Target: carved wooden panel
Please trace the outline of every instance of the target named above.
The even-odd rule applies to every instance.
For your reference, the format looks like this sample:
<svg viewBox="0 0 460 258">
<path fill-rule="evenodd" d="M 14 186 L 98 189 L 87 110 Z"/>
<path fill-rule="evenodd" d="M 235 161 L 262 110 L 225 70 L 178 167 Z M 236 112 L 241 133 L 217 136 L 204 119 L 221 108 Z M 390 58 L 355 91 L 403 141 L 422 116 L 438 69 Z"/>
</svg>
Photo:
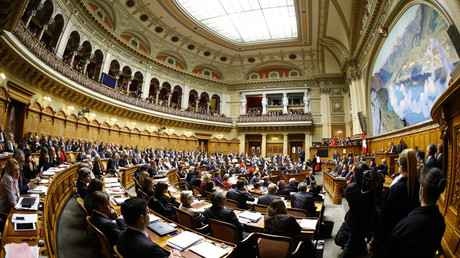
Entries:
<svg viewBox="0 0 460 258">
<path fill-rule="evenodd" d="M 41 122 L 41 134 L 43 134 L 47 136 L 52 134 L 53 123 L 52 118 L 47 116 L 43 116 Z"/>
<path fill-rule="evenodd" d="M 33 132 L 33 133 L 37 132 L 37 133 L 41 132 L 39 130 L 40 121 L 39 114 L 34 112 L 29 112 L 29 114 L 27 118 L 27 127 L 26 127 L 28 132 Z"/>
<path fill-rule="evenodd" d="M 449 205 L 453 207 L 458 211 L 460 207 L 460 128 L 455 128 L 454 143 L 457 145 L 453 148 L 453 152 L 455 150 L 456 155 L 454 156 L 456 157 L 453 166 L 454 164 L 454 168 L 453 172 L 456 173 L 451 177 L 454 182 L 453 181 L 453 186 L 452 197 Z"/>
<path fill-rule="evenodd" d="M 73 139 L 77 138 L 76 131 L 76 123 L 72 121 L 68 121 L 67 123 L 65 137 L 68 138 L 73 138 Z"/>
<path fill-rule="evenodd" d="M 61 137 L 64 136 L 64 130 L 65 126 L 64 124 L 64 120 L 58 119 L 56 119 L 54 123 L 53 130 L 53 131 L 52 135 L 55 136 Z"/>
</svg>

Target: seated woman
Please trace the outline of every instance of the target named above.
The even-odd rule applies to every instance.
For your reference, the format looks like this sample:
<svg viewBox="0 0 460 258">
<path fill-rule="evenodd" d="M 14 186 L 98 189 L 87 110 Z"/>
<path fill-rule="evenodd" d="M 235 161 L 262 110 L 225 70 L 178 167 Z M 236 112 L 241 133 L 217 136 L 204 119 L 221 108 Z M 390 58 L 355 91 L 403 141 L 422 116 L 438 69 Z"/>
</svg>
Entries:
<svg viewBox="0 0 460 258">
<path fill-rule="evenodd" d="M 168 189 L 168 184 L 160 181 L 157 184 L 155 188 L 153 197 L 150 200 L 148 204 L 149 208 L 163 216 L 165 216 L 171 219 L 175 220 L 175 214 L 174 207 L 178 207 L 179 205 L 175 200 L 175 199 L 171 193 Z M 165 195 L 168 193 L 169 197 Z"/>
<path fill-rule="evenodd" d="M 152 178 L 148 177 L 143 180 L 142 189 L 142 190 L 149 198 L 154 195 L 154 189 L 153 191 L 154 185 L 154 180 Z"/>
<path fill-rule="evenodd" d="M 302 229 L 301 227 L 292 215 L 288 215 L 286 207 L 284 202 L 281 198 L 272 200 L 267 208 L 267 217 L 265 220 L 265 232 L 269 234 L 292 237 L 294 235 L 300 233 Z"/>
<path fill-rule="evenodd" d="M 81 167 L 83 168 L 79 168 L 77 172 L 79 176 L 76 184 L 77 188 L 77 192 L 79 196 L 80 195 L 81 198 L 85 199 L 85 198 L 87 194 L 87 190 L 88 186 L 92 179 L 91 176 L 91 170 L 85 167 Z"/>
<path fill-rule="evenodd" d="M 56 145 L 56 152 L 57 154 L 61 159 L 63 163 L 67 162 L 67 160 L 64 150 L 64 148 L 58 145 Z"/>
<path fill-rule="evenodd" d="M 229 178 L 229 174 L 225 174 L 223 177 L 222 185 L 227 189 L 225 190 L 229 190 L 232 189 L 232 188 L 229 182 L 228 183 Z"/>
<path fill-rule="evenodd" d="M 206 174 L 208 173 L 204 174 L 203 173 L 201 180 L 202 178 L 202 181 L 200 187 L 200 192 L 202 196 L 207 196 L 205 195 L 205 191 L 206 183 L 208 183 L 210 180 L 211 182 L 211 178 L 210 174 Z"/>
<path fill-rule="evenodd" d="M 1 179 L 0 184 L 0 212 L 9 213 L 12 207 L 16 205 L 19 199 L 20 195 L 18 179 L 19 179 L 19 164 L 16 159 L 10 158 L 7 162 L 4 168 L 4 173 Z"/>
<path fill-rule="evenodd" d="M 221 174 L 219 170 L 215 172 L 214 175 L 214 180 L 217 186 L 222 187 L 223 187 L 222 183 Z"/>
<path fill-rule="evenodd" d="M 90 182 L 87 188 L 87 194 L 84 199 L 84 206 L 87 211 L 89 215 L 91 215 L 94 208 L 92 201 L 92 197 L 91 197 L 94 192 L 103 190 L 103 181 L 97 178 Z"/>
<path fill-rule="evenodd" d="M 191 215 L 193 218 L 194 225 L 196 228 L 200 228 L 204 226 L 205 216 L 201 213 L 196 210 L 196 209 L 192 208 L 191 204 L 193 203 L 194 199 L 194 197 L 192 191 L 183 191 L 180 196 L 180 200 L 182 204 L 179 207 L 179 209 L 184 211 Z"/>
<path fill-rule="evenodd" d="M 37 169 L 41 172 L 48 170 L 51 166 L 50 161 L 48 150 L 47 148 L 43 146 L 41 149 L 40 155 L 39 162 Z"/>
<path fill-rule="evenodd" d="M 23 167 L 23 171 L 24 175 L 27 179 L 33 179 L 37 177 L 39 173 L 38 172 L 37 165 L 36 167 L 35 161 L 31 155 L 31 153 L 25 153 L 25 163 Z"/>
<path fill-rule="evenodd" d="M 142 186 L 145 179 L 145 178 L 149 178 L 149 173 L 147 172 L 142 172 L 140 176 L 139 177 L 138 181 L 139 185 L 141 185 Z"/>
<path fill-rule="evenodd" d="M 180 179 L 185 179 L 187 174 L 185 168 L 180 168 L 182 169 L 178 170 L 177 175 L 178 175 Z"/>
<path fill-rule="evenodd" d="M 93 168 L 92 171 L 95 177 L 98 178 L 102 178 L 103 176 L 103 167 L 101 161 L 101 159 L 99 155 L 96 155 L 94 158 Z"/>
<path fill-rule="evenodd" d="M 299 234 L 303 230 L 299 224 L 293 216 L 287 214 L 287 210 L 283 200 L 281 199 L 273 199 L 267 208 L 267 215 L 265 221 L 265 225 L 264 229 L 267 234 L 290 237 L 295 239 L 295 235 Z M 296 257 L 311 257 L 307 250 L 311 243 L 305 242 L 304 243 L 299 250 Z"/>
</svg>

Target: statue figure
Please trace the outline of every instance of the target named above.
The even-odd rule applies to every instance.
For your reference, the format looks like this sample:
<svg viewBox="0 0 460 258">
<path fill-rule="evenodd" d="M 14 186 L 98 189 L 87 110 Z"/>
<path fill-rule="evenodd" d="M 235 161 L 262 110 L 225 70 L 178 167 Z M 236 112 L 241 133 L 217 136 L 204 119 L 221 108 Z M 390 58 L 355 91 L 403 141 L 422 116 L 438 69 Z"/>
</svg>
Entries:
<svg viewBox="0 0 460 258">
<path fill-rule="evenodd" d="M 262 114 L 266 114 L 267 105 L 267 101 L 268 102 L 265 94 L 264 94 L 261 102 L 262 104 Z"/>
<path fill-rule="evenodd" d="M 245 95 L 241 95 L 241 114 L 245 115 L 246 113 L 246 106 L 247 100 Z"/>
</svg>

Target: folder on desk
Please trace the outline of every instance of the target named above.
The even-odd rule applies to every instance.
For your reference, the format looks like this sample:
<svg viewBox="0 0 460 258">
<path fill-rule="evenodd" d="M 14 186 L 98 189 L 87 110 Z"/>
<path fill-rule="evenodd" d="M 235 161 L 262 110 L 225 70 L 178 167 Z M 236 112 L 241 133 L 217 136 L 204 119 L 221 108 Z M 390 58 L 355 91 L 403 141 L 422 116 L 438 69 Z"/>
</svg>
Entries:
<svg viewBox="0 0 460 258">
<path fill-rule="evenodd" d="M 302 228 L 302 230 L 315 230 L 318 220 L 314 219 L 302 219 L 300 225 Z"/>
<path fill-rule="evenodd" d="M 176 249 L 180 251 L 183 251 L 200 242 L 204 239 L 203 237 L 197 234 L 188 231 L 184 231 L 179 235 L 174 237 L 168 240 L 167 241 L 167 245 Z"/>
<path fill-rule="evenodd" d="M 195 253 L 203 257 L 208 258 L 219 258 L 225 256 L 228 252 L 227 250 L 217 246 L 205 241 L 191 247 L 190 250 Z"/>
<path fill-rule="evenodd" d="M 170 226 L 164 222 L 162 221 L 156 221 L 151 223 L 146 227 L 148 228 L 158 235 L 161 236 L 163 236 L 176 231 L 176 229 Z"/>
<path fill-rule="evenodd" d="M 262 214 L 257 212 L 253 212 L 245 211 L 238 216 L 240 217 L 248 220 L 252 222 L 257 222 L 261 217 L 262 219 Z"/>
<path fill-rule="evenodd" d="M 15 207 L 16 210 L 38 210 L 38 206 L 39 202 L 37 197 L 21 197 Z"/>
</svg>

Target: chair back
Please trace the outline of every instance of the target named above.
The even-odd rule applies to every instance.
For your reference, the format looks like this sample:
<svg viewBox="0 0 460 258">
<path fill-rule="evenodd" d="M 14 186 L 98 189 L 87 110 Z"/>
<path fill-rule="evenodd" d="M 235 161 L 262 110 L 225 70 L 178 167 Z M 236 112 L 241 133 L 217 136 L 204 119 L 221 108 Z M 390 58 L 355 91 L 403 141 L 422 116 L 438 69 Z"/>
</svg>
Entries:
<svg viewBox="0 0 460 258">
<path fill-rule="evenodd" d="M 186 185 L 185 180 L 184 178 L 180 178 L 180 177 L 176 172 L 176 175 L 178 182 L 179 189 L 184 190 L 186 190 L 186 186 L 184 185 Z"/>
<path fill-rule="evenodd" d="M 230 199 L 227 198 L 226 201 L 226 206 L 228 207 L 235 208 L 239 208 L 239 203 L 237 201 Z"/>
<path fill-rule="evenodd" d="M 206 197 L 207 200 L 210 201 L 211 201 L 211 195 L 212 193 L 208 191 L 205 191 Z"/>
<path fill-rule="evenodd" d="M 116 245 L 114 245 L 113 248 L 115 253 L 119 258 L 123 258 L 123 257 L 120 253 Z"/>
<path fill-rule="evenodd" d="M 254 234 L 256 246 L 256 250 L 259 257 L 264 258 L 271 258 L 290 257 L 291 253 L 294 248 L 294 243 L 293 239 L 289 237 L 272 235 L 260 233 Z"/>
<path fill-rule="evenodd" d="M 111 258 L 116 257 L 110 244 L 108 240 L 104 234 L 91 223 L 89 215 L 88 217 L 87 215 L 86 220 L 88 224 L 88 229 L 91 233 L 96 235 L 98 240 L 99 240 L 100 248 L 101 255 L 106 258 Z"/>
<path fill-rule="evenodd" d="M 199 199 L 201 196 L 201 192 L 200 188 L 196 187 L 197 186 L 192 186 L 192 188 L 193 194 L 196 199 Z"/>
<path fill-rule="evenodd" d="M 78 190 L 77 183 L 78 178 L 74 178 L 73 181 L 73 183 L 72 188 L 74 192 L 77 197 L 82 197 L 78 194 Z"/>
<path fill-rule="evenodd" d="M 147 201 L 148 203 L 149 199 L 149 198 L 145 192 L 140 189 L 137 189 L 136 191 L 137 197 L 141 198 Z"/>
<path fill-rule="evenodd" d="M 136 193 L 138 189 L 142 189 L 142 187 L 139 183 L 135 176 L 133 175 L 135 174 L 132 174 L 132 178 L 133 178 L 135 185 L 135 187 Z"/>
<path fill-rule="evenodd" d="M 260 204 L 258 204 L 254 203 L 253 205 L 255 212 L 266 213 L 266 210 L 268 206 Z"/>
<path fill-rule="evenodd" d="M 230 223 L 225 222 L 213 219 L 209 218 L 211 219 L 208 219 L 211 235 L 212 236 L 219 239 L 227 242 L 236 243 L 238 242 L 239 235 L 238 228 L 234 225 Z"/>
<path fill-rule="evenodd" d="M 308 217 L 307 211 L 303 209 L 295 208 L 287 208 L 287 210 L 288 214 L 293 215 L 291 216 L 303 218 L 304 217 Z"/>
<path fill-rule="evenodd" d="M 182 210 L 175 207 L 174 207 L 179 224 L 188 228 L 194 230 L 194 221 L 192 215 Z"/>
<path fill-rule="evenodd" d="M 290 201 L 291 199 L 291 197 L 287 195 L 280 195 L 278 196 L 284 198 L 284 200 L 286 200 Z"/>
<path fill-rule="evenodd" d="M 84 219 L 85 218 L 90 215 L 89 214 L 89 213 L 84 206 L 84 199 L 80 198 L 82 197 L 77 197 L 77 202 L 80 208 L 81 213 Z"/>
</svg>

